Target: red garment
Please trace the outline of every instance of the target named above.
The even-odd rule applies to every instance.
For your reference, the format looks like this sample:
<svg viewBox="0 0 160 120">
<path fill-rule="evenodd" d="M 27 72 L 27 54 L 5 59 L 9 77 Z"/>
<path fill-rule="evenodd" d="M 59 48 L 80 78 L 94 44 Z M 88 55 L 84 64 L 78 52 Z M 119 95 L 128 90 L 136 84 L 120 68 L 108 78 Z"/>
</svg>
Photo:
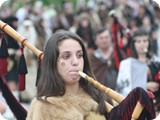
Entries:
<svg viewBox="0 0 160 120">
<path fill-rule="evenodd" d="M 144 108 L 139 118 L 137 119 L 140 120 L 150 120 L 155 118 L 155 113 L 153 105 L 151 98 L 150 99 L 146 91 L 139 87 L 138 87 L 134 89 L 133 89 L 125 99 L 117 106 L 112 109 L 110 113 L 107 114 L 107 120 L 131 120 L 131 117 L 134 109 L 138 101 L 144 106 Z"/>
</svg>

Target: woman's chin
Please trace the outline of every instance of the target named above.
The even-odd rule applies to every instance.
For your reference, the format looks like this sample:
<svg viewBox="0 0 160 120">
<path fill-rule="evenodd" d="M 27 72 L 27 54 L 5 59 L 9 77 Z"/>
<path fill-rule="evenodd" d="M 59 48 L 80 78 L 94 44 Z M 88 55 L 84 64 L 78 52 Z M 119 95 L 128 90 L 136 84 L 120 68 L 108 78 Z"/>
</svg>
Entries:
<svg viewBox="0 0 160 120">
<path fill-rule="evenodd" d="M 71 75 L 73 76 L 70 76 L 69 82 L 71 83 L 75 83 L 79 82 L 80 78 L 81 77 L 74 75 L 76 76 Z"/>
</svg>

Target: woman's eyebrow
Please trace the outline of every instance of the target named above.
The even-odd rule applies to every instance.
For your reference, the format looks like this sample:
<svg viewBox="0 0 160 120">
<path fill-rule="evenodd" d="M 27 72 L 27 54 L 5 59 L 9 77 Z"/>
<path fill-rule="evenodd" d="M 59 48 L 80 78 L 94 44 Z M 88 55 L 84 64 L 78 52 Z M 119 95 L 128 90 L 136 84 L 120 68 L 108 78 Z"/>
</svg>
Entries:
<svg viewBox="0 0 160 120">
<path fill-rule="evenodd" d="M 79 50 L 76 52 L 83 52 L 83 50 Z"/>
<path fill-rule="evenodd" d="M 60 54 L 70 53 L 70 51 L 61 51 Z"/>
<path fill-rule="evenodd" d="M 72 51 L 66 50 L 62 51 L 61 50 L 59 54 L 68 54 Z M 83 52 L 83 50 L 81 49 L 79 50 L 75 51 L 79 53 L 80 52 L 84 53 Z"/>
</svg>

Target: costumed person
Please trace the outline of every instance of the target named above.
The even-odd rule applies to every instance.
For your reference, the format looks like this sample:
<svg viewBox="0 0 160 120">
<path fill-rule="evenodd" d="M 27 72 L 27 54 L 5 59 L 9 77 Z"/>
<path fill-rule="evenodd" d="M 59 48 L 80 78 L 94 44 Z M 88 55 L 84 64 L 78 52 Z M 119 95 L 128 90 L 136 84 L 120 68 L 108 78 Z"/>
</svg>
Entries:
<svg viewBox="0 0 160 120">
<path fill-rule="evenodd" d="M 8 63 L 8 69 L 7 67 L 8 72 L 5 77 L 6 77 L 8 87 L 9 87 L 11 91 L 18 100 L 19 100 L 19 96 L 18 83 L 18 73 L 17 71 L 18 61 L 20 57 L 21 52 L 20 51 L 20 46 L 18 42 L 10 36 L 8 34 L 4 34 L 4 37 L 6 41 L 8 50 L 9 56 L 7 59 Z M 2 115 L 7 119 L 15 119 L 15 117 L 7 104 L 3 96 L 2 97 L 2 93 L 0 93 L 0 97 L 2 101 L 5 105 L 6 109 L 6 112 Z M 9 16 L 2 21 L 6 22 L 9 25 L 14 29 L 16 30 L 18 25 L 18 21 L 17 17 L 13 16 Z"/>
<path fill-rule="evenodd" d="M 95 47 L 94 40 L 93 35 L 94 37 L 94 32 L 92 27 L 91 24 L 90 16 L 85 12 L 83 12 L 79 15 L 78 22 L 78 27 L 76 33 L 77 34 L 82 38 L 84 43 L 87 48 L 88 52 L 92 52 L 93 51 Z"/>
<path fill-rule="evenodd" d="M 150 119 L 155 118 L 154 108 L 150 98 L 146 91 L 140 88 L 134 89 L 120 104 L 115 107 L 108 113 L 106 111 L 105 100 L 106 102 L 106 94 L 105 94 L 93 85 L 83 78 L 81 78 L 78 72 L 82 71 L 95 79 L 91 69 L 86 49 L 81 38 L 77 35 L 71 32 L 66 31 L 62 30 L 59 30 L 50 37 L 45 48 L 42 62 L 41 73 L 40 78 L 37 85 L 37 97 L 33 99 L 28 112 L 26 120 L 39 120 L 37 119 L 46 120 L 67 120 L 65 119 L 72 120 L 116 120 L 127 120 L 131 119 L 131 116 L 135 106 L 138 101 L 144 106 L 143 112 L 140 116 L 139 120 Z"/>
<path fill-rule="evenodd" d="M 8 52 L 9 52 L 8 65 L 8 72 L 6 76 L 7 82 L 9 83 L 7 83 L 9 86 L 11 90 L 17 90 L 18 88 L 18 76 L 17 67 L 19 58 L 21 53 L 20 50 L 20 46 L 18 42 L 10 36 L 7 34 L 5 34 L 5 38 L 7 42 Z M 18 18 L 14 16 L 10 16 L 6 18 L 5 17 L 4 22 L 5 22 L 9 25 L 14 29 L 17 30 L 18 24 Z"/>
<path fill-rule="evenodd" d="M 35 46 L 36 44 L 37 37 L 37 33 L 32 21 L 28 19 L 27 19 L 23 21 L 22 25 L 19 26 L 18 31 L 21 35 L 25 37 L 31 44 Z M 32 52 L 28 50 L 23 51 L 25 52 L 27 65 L 30 66 L 32 66 L 33 62 L 34 56 Z"/>
<path fill-rule="evenodd" d="M 30 86 L 29 88 L 27 87 L 26 87 L 25 91 L 21 92 L 20 93 L 20 101 L 26 104 L 26 107 L 30 102 L 30 100 L 34 97 L 35 97 L 36 92 L 35 89 L 36 86 L 33 84 L 31 83 L 36 82 L 33 80 L 36 80 L 36 77 L 34 73 L 35 73 L 37 66 L 36 62 L 37 64 L 36 58 L 34 54 L 31 50 L 27 49 L 24 49 L 24 53 L 27 67 L 28 71 L 29 71 L 26 77 L 27 81 L 26 82 L 26 86 Z M 38 40 L 37 37 L 37 33 L 34 25 L 32 21 L 28 18 L 27 18 L 22 22 L 23 23 L 19 25 L 18 28 L 17 32 L 23 36 L 26 40 L 34 46 L 36 46 L 37 40 Z"/>
<path fill-rule="evenodd" d="M 114 49 L 113 53 L 116 67 L 117 67 L 118 70 L 119 68 L 120 62 L 124 59 L 128 57 L 130 54 L 130 38 L 131 36 L 128 30 L 128 29 L 123 26 L 122 25 L 119 21 L 117 16 L 115 15 L 115 11 L 113 10 L 114 11 L 110 11 L 109 15 L 110 13 L 110 15 L 113 19 L 113 23 L 111 29 L 113 43 Z"/>
<path fill-rule="evenodd" d="M 155 54 L 157 57 L 158 55 L 158 45 L 159 47 L 158 42 L 158 35 L 159 35 L 158 31 L 158 27 L 157 26 L 153 26 L 151 31 L 150 32 L 151 48 L 151 49 L 154 55 Z"/>
<path fill-rule="evenodd" d="M 159 95 L 160 89 L 160 64 L 159 66 L 160 63 L 157 57 L 152 57 L 150 51 L 151 44 L 150 43 L 148 32 L 145 32 L 147 31 L 143 29 L 139 29 L 134 33 L 131 45 L 131 57 L 121 61 L 117 81 L 117 91 L 122 94 L 122 95 L 127 96 L 130 91 L 137 87 L 141 87 L 146 90 L 148 90 L 154 93 L 155 97 L 154 101 L 153 101 L 155 104 L 155 110 L 157 111 L 158 107 L 159 109 L 160 99 L 160 93 Z"/>
<path fill-rule="evenodd" d="M 97 80 L 102 84 L 106 86 L 111 88 L 111 89 L 115 90 L 116 86 L 116 82 L 118 71 L 118 69 L 116 67 L 114 58 L 113 53 L 113 45 L 110 33 L 110 31 L 105 28 L 100 28 L 96 33 L 96 35 L 95 44 L 97 48 L 89 57 L 90 57 L 91 65 L 93 71 Z"/>
</svg>

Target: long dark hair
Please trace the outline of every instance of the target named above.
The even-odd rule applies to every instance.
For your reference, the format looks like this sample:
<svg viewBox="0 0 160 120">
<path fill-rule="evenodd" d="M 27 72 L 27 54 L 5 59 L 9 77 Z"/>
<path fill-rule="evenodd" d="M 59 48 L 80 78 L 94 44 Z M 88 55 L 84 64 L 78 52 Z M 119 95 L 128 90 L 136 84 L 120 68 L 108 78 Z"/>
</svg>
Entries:
<svg viewBox="0 0 160 120">
<path fill-rule="evenodd" d="M 44 57 L 42 63 L 42 73 L 39 81 L 37 85 L 37 96 L 39 100 L 43 96 L 47 97 L 45 98 L 52 96 L 63 96 L 65 93 L 66 89 L 65 84 L 62 79 L 57 70 L 57 62 L 59 54 L 59 50 L 58 49 L 59 45 L 63 40 L 70 39 L 70 38 L 73 39 L 79 43 L 82 48 L 83 54 L 84 64 L 84 68 L 83 72 L 94 78 L 95 78 L 91 70 L 91 69 L 88 57 L 87 52 L 81 38 L 77 35 L 73 33 L 67 31 L 61 30 L 59 30 L 51 36 L 47 44 L 46 45 L 44 53 Z M 98 109 L 101 114 L 104 114 L 105 110 L 105 103 L 104 105 L 105 95 L 101 91 L 96 88 L 86 80 L 85 81 L 82 77 L 80 80 L 80 85 L 95 101 L 99 103 L 99 105 Z"/>
<path fill-rule="evenodd" d="M 145 30 L 140 28 L 139 30 L 138 28 L 137 32 L 136 30 L 133 36 L 132 37 L 131 48 L 130 46 L 131 50 L 131 57 L 136 58 L 137 60 L 138 56 L 137 52 L 135 48 L 136 37 L 141 36 L 148 36 L 148 39 L 149 45 L 147 54 L 151 49 L 151 44 L 149 38 L 149 33 Z M 147 55 L 147 57 L 148 57 L 148 56 Z"/>
</svg>

